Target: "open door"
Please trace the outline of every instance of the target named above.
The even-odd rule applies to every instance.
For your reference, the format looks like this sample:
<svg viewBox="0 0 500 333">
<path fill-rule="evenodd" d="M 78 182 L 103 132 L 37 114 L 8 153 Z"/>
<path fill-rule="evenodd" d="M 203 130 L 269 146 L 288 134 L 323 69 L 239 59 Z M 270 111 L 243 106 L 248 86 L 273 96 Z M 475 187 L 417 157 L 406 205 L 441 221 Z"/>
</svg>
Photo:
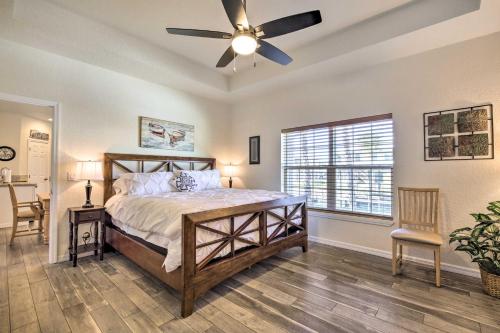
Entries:
<svg viewBox="0 0 500 333">
<path fill-rule="evenodd" d="M 28 171 L 29 181 L 37 184 L 36 193 L 50 193 L 50 185 L 49 181 L 50 177 L 50 150 L 49 143 L 44 141 L 34 140 L 28 140 Z"/>
</svg>

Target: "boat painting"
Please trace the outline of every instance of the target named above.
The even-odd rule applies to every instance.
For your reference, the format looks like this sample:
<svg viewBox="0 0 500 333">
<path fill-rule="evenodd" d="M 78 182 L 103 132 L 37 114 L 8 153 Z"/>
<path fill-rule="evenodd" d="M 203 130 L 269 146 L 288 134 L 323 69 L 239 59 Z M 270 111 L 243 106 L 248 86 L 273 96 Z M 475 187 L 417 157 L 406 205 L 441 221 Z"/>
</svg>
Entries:
<svg viewBox="0 0 500 333">
<path fill-rule="evenodd" d="M 194 126 L 146 117 L 140 117 L 140 146 L 146 148 L 151 148 L 182 151 L 194 151 Z"/>
</svg>

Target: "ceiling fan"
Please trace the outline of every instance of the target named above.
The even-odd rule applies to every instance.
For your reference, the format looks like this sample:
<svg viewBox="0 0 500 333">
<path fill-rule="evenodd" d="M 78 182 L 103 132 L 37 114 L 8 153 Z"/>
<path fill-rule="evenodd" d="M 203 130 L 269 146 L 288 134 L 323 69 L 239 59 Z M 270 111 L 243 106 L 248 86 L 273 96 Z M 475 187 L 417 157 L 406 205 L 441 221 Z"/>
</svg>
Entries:
<svg viewBox="0 0 500 333">
<path fill-rule="evenodd" d="M 192 29 L 172 28 L 166 28 L 169 34 L 231 40 L 231 46 L 227 49 L 218 62 L 216 67 L 225 67 L 238 55 L 248 55 L 257 53 L 266 58 L 282 65 L 288 65 L 293 59 L 281 50 L 264 40 L 296 31 L 321 23 L 322 19 L 319 10 L 292 15 L 268 22 L 255 27 L 251 26 L 247 20 L 246 11 L 246 0 L 222 0 L 223 5 L 229 19 L 235 30 L 233 33 L 214 31 Z"/>
</svg>

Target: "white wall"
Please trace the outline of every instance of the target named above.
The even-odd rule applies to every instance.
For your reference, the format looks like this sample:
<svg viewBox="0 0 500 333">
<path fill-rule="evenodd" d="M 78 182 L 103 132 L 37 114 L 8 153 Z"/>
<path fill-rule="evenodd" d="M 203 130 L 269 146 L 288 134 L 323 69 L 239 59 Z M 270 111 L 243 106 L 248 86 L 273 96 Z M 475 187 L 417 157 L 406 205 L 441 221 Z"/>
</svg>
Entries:
<svg viewBox="0 0 500 333">
<path fill-rule="evenodd" d="M 10 161 L 0 161 L 0 169 L 6 167 L 12 169 L 16 175 L 19 168 L 19 159 L 17 156 L 20 150 L 20 142 L 19 138 L 20 124 L 20 118 L 12 113 L 4 112 L 0 112 L 0 146 L 8 146 L 12 148 L 16 151 L 16 158 Z"/>
<path fill-rule="evenodd" d="M 364 71 L 336 77 L 321 77 L 293 88 L 279 91 L 270 91 L 267 95 L 239 102 L 234 106 L 233 125 L 233 163 L 240 163 L 237 186 L 280 190 L 280 129 L 291 127 L 393 112 L 395 128 L 395 186 L 439 187 L 441 191 L 441 231 L 444 238 L 453 229 L 473 223 L 468 213 L 484 209 L 488 202 L 500 199 L 500 164 L 499 160 L 425 162 L 423 158 L 423 136 L 422 113 L 492 102 L 497 116 L 500 99 L 500 33 L 371 68 Z M 346 242 L 380 251 L 390 251 L 390 227 L 356 223 L 313 217 L 310 224 L 310 234 L 328 241 Z M 248 165 L 248 136 L 261 135 L 261 165 Z M 466 256 L 452 251 L 445 241 L 443 263 L 455 265 L 473 267 Z M 430 259 L 432 254 L 413 250 L 410 254 Z M 499 137 L 499 126 L 495 123 L 495 137 Z M 500 146 L 497 141 L 496 152 L 498 156 Z"/>
<path fill-rule="evenodd" d="M 183 155 L 212 156 L 219 160 L 242 164 L 236 186 L 280 190 L 280 129 L 289 127 L 391 112 L 394 114 L 396 142 L 395 186 L 440 186 L 442 193 L 442 231 L 445 235 L 455 228 L 472 222 L 467 213 L 483 209 L 488 201 L 500 198 L 499 176 L 500 166 L 497 160 L 429 162 L 423 162 L 422 113 L 426 112 L 487 102 L 492 102 L 496 107 L 500 99 L 500 34 L 486 37 L 342 76 L 320 77 L 296 87 L 275 91 L 237 103 L 232 110 L 226 105 L 43 51 L 0 39 L 0 92 L 61 102 L 59 160 L 59 210 L 57 214 L 59 225 L 59 255 L 63 255 L 67 247 L 67 207 L 80 205 L 84 200 L 83 184 L 66 181 L 66 172 L 73 161 L 83 159 L 100 159 L 104 152 L 175 154 L 180 153 L 138 148 L 138 117 L 142 115 L 195 125 L 195 152 Z M 346 242 L 383 251 L 390 250 L 389 227 L 352 223 L 316 217 L 311 220 L 311 235 L 329 240 Z M 261 165 L 248 166 L 248 136 L 261 135 Z M 445 263 L 470 267 L 467 257 L 453 253 L 446 244 L 443 259 Z M 102 202 L 102 183 L 95 187 L 93 199 L 96 203 Z M 431 258 L 427 253 L 411 252 L 416 255 Z"/>
<path fill-rule="evenodd" d="M 30 133 L 30 130 L 38 130 L 44 133 L 48 133 L 51 139 L 51 123 L 47 121 L 43 121 L 26 115 L 21 113 L 16 110 L 16 104 L 12 103 L 14 107 L 9 111 L 0 111 L 0 144 L 9 146 L 9 142 L 16 151 L 16 157 L 14 160 L 7 162 L 0 162 L 0 168 L 7 167 L 11 168 L 13 175 L 28 175 L 28 170 L 27 162 L 28 154 L 28 141 Z M 23 109 L 21 104 L 17 104 L 19 109 Z M 33 112 L 36 112 L 35 107 Z"/>
<path fill-rule="evenodd" d="M 103 152 L 141 153 L 148 154 L 179 155 L 182 153 L 162 150 L 146 149 L 138 147 L 138 116 L 147 116 L 195 125 L 195 151 L 181 154 L 214 157 L 225 160 L 229 151 L 226 147 L 229 111 L 227 106 L 172 89 L 56 55 L 0 39 L 0 92 L 52 101 L 61 102 L 59 142 L 59 169 L 58 182 L 59 190 L 58 233 L 59 255 L 63 255 L 67 250 L 68 241 L 66 208 L 81 205 L 84 201 L 83 183 L 67 182 L 66 175 L 73 161 L 84 159 L 102 159 Z M 102 203 L 102 184 L 96 184 L 92 198 L 95 203 Z"/>
</svg>

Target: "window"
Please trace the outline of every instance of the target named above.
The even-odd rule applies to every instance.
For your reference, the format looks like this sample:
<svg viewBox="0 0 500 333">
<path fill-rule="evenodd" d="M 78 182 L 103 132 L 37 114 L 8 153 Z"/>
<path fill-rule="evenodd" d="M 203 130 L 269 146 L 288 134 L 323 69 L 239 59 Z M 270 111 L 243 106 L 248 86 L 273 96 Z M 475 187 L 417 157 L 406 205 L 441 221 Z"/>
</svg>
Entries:
<svg viewBox="0 0 500 333">
<path fill-rule="evenodd" d="M 393 194 L 392 183 L 393 157 L 393 123 L 391 114 L 382 115 L 349 120 L 282 130 L 282 190 L 293 195 L 308 195 L 308 207 L 339 212 L 346 212 L 387 217 L 392 216 L 392 198 Z"/>
</svg>

